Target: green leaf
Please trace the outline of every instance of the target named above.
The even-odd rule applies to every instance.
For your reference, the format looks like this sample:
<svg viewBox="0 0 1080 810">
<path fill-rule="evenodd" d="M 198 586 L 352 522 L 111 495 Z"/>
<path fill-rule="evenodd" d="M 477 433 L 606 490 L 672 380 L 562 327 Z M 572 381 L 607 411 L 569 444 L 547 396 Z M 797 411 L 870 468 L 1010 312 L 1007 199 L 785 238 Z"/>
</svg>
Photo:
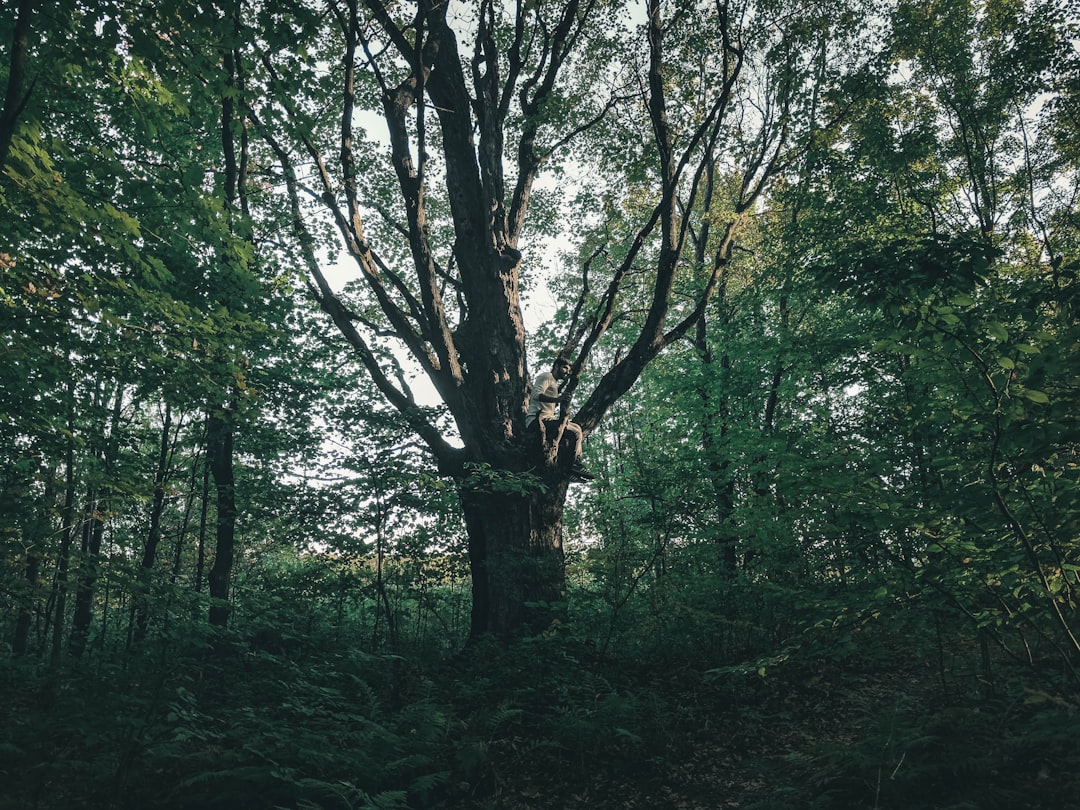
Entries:
<svg viewBox="0 0 1080 810">
<path fill-rule="evenodd" d="M 1023 394 L 1027 399 L 1033 402 L 1043 404 L 1048 404 L 1050 401 L 1048 396 L 1044 392 L 1036 390 L 1029 390 L 1024 390 Z"/>
<path fill-rule="evenodd" d="M 183 171 L 183 179 L 185 184 L 189 186 L 197 186 L 202 183 L 204 176 L 204 171 L 203 167 L 195 164 L 186 167 Z"/>
</svg>

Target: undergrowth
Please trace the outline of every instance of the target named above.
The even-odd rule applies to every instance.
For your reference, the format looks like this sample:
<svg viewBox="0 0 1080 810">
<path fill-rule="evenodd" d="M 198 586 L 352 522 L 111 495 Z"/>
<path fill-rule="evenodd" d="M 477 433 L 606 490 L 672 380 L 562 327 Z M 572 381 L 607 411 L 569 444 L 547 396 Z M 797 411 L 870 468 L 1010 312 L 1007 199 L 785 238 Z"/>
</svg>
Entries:
<svg viewBox="0 0 1080 810">
<path fill-rule="evenodd" d="M 0 659 L 3 708 L 0 717 L 0 808 L 312 808 L 506 809 L 653 807 L 843 810 L 855 809 L 1072 808 L 1080 795 L 1080 705 L 1067 691 L 1034 688 L 1030 676 L 999 661 L 993 688 L 963 690 L 942 680 L 932 643 L 895 632 L 903 623 L 859 620 L 826 631 L 814 622 L 773 649 L 740 661 L 709 662 L 671 650 L 667 657 L 613 656 L 566 628 L 512 646 L 477 645 L 452 660 L 423 665 L 403 658 L 330 647 L 310 639 L 273 654 L 229 638 L 179 654 L 134 656 L 118 664 L 51 669 L 34 661 Z"/>
</svg>

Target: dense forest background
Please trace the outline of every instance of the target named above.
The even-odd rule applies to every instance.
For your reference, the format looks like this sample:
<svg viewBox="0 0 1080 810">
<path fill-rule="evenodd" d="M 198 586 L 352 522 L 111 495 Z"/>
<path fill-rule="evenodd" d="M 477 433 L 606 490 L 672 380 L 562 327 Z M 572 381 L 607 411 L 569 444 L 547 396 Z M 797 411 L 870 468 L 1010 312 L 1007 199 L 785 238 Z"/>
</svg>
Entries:
<svg viewBox="0 0 1080 810">
<path fill-rule="evenodd" d="M 570 486 L 561 525 L 566 589 L 545 627 L 515 637 L 478 637 L 461 494 L 529 485 L 483 465 L 449 476 L 417 436 L 417 424 L 455 430 L 438 396 L 388 402 L 388 384 L 422 390 L 329 217 L 316 215 L 323 152 L 336 160 L 342 74 L 327 60 L 343 29 L 358 32 L 358 64 L 380 65 L 376 26 L 422 36 L 427 20 L 412 3 L 82 0 L 68 4 L 12 0 L 0 20 L 0 808 L 1080 808 L 1080 7 L 1059 0 L 450 3 L 462 38 L 490 23 L 493 43 L 517 22 L 580 43 L 541 107 L 508 119 L 507 131 L 553 141 L 569 130 L 572 149 L 552 149 L 519 244 L 529 363 L 534 374 L 565 348 L 587 308 L 610 306 L 603 336 L 574 370 L 580 391 L 621 366 L 669 244 L 634 224 L 646 220 L 669 180 L 659 169 L 657 83 L 667 83 L 665 126 L 687 133 L 703 119 L 706 93 L 731 75 L 728 113 L 697 178 L 712 194 L 684 210 L 672 312 L 685 305 L 691 325 L 618 397 L 585 443 L 595 481 Z M 393 269 L 409 258 L 405 219 L 389 189 L 400 182 L 378 111 L 381 74 L 359 71 L 353 183 L 394 295 L 419 301 Z M 366 337 L 350 348 L 312 280 L 313 260 Z M 670 54 L 663 71 L 643 71 L 648 16 Z M 453 243 L 449 212 L 433 203 L 428 228 Z M 717 52 L 743 62 L 719 77 L 702 68 Z M 313 146 L 304 161 L 286 160 L 286 136 Z M 462 63 L 480 64 L 482 49 L 462 46 Z"/>
</svg>

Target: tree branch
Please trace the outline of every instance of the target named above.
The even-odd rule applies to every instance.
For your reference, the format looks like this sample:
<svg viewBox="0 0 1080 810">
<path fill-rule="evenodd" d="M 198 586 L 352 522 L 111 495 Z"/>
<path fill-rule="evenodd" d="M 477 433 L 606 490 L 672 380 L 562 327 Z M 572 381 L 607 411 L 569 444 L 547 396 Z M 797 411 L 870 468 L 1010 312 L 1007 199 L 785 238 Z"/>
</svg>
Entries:
<svg viewBox="0 0 1080 810">
<path fill-rule="evenodd" d="M 353 323 L 352 315 L 331 290 L 321 270 L 313 249 L 314 239 L 306 227 L 299 200 L 298 181 L 288 154 L 272 135 L 264 131 L 262 136 L 276 155 L 282 167 L 292 215 L 293 228 L 301 249 L 301 254 L 314 285 L 309 280 L 309 287 L 322 309 L 329 314 L 335 325 L 356 353 L 378 390 L 403 416 L 411 427 L 424 441 L 433 452 L 441 466 L 454 466 L 460 463 L 460 451 L 447 443 L 437 429 L 424 415 L 410 392 L 397 388 L 385 373 L 368 345 Z"/>
<path fill-rule="evenodd" d="M 29 98 L 30 92 L 22 93 L 26 69 L 32 0 L 19 0 L 14 29 L 12 36 L 8 78 L 3 107 L 0 113 L 0 170 L 5 165 L 17 122 Z"/>
</svg>

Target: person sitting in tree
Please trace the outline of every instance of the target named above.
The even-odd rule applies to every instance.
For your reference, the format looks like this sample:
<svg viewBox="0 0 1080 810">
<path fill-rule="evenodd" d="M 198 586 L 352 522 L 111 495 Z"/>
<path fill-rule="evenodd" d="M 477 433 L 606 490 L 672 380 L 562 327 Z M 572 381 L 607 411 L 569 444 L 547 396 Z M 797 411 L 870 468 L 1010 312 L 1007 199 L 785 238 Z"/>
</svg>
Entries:
<svg viewBox="0 0 1080 810">
<path fill-rule="evenodd" d="M 569 376 L 571 368 L 570 360 L 560 355 L 555 361 L 551 371 L 542 373 L 535 379 L 530 391 L 526 422 L 527 428 L 531 430 L 540 429 L 545 440 L 557 430 L 560 421 L 555 412 L 555 404 L 563 406 L 568 405 L 568 396 L 560 396 L 559 381 Z M 582 461 L 582 451 L 583 437 L 580 426 L 569 420 L 564 427 L 563 437 L 567 444 L 573 443 L 574 458 L 570 473 L 576 478 L 582 480 L 592 480 L 595 476 L 586 469 Z"/>
</svg>

